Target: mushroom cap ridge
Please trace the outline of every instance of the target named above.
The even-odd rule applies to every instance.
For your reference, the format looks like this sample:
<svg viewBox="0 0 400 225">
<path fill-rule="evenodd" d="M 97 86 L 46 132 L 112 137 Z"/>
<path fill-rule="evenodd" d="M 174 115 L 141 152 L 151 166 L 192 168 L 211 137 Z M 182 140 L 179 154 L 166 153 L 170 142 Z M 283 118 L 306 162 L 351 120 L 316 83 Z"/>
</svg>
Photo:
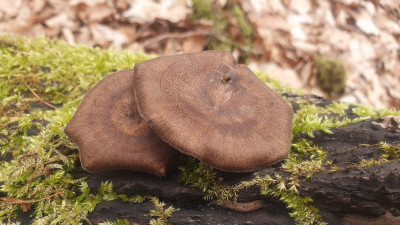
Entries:
<svg viewBox="0 0 400 225">
<path fill-rule="evenodd" d="M 231 53 L 222 51 L 203 51 L 205 52 L 184 54 L 162 57 L 136 64 L 134 70 L 134 87 L 136 99 L 141 116 L 148 122 L 159 137 L 179 151 L 192 156 L 211 166 L 224 171 L 239 172 L 255 171 L 266 167 L 284 159 L 289 154 L 291 141 L 293 112 L 290 106 L 277 94 L 262 82 L 244 65 L 238 65 Z"/>
<path fill-rule="evenodd" d="M 84 97 L 80 105 L 72 118 L 65 128 L 65 133 L 78 145 L 81 163 L 83 168 L 90 172 L 96 172 L 119 169 L 127 169 L 137 171 L 151 172 L 160 175 L 164 175 L 170 170 L 175 168 L 179 152 L 161 140 L 154 132 L 146 121 L 141 118 L 138 112 L 133 90 L 133 69 L 116 72 L 110 74 L 92 88 Z"/>
</svg>

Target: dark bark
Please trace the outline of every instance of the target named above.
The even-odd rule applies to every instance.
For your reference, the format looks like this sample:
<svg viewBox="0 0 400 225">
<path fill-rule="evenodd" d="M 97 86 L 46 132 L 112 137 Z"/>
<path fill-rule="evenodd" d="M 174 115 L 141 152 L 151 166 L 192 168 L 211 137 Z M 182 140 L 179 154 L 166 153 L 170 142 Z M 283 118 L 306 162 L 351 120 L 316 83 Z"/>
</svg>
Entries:
<svg viewBox="0 0 400 225">
<path fill-rule="evenodd" d="M 395 129 L 384 129 L 375 120 L 368 120 L 332 130 L 334 134 L 328 134 L 321 132 L 314 132 L 314 138 L 310 138 L 303 134 L 297 136 L 312 140 L 314 144 L 319 146 L 328 153 L 327 159 L 340 168 L 338 172 L 327 172 L 314 174 L 310 179 L 301 178 L 299 192 L 301 196 L 310 196 L 313 200 L 313 205 L 318 208 L 322 216 L 322 220 L 331 224 L 400 224 L 400 161 L 393 161 L 379 165 L 364 167 L 355 166 L 364 159 L 379 159 L 383 152 L 377 144 L 382 141 L 395 145 L 400 144 L 400 133 Z M 204 193 L 197 189 L 178 183 L 180 173 L 178 170 L 165 177 L 157 177 L 150 174 L 119 170 L 94 174 L 89 174 L 85 172 L 78 173 L 76 177 L 89 176 L 88 183 L 91 188 L 96 189 L 102 182 L 109 181 L 113 183 L 115 192 L 119 194 L 156 196 L 166 203 L 181 210 L 172 214 L 170 221 L 175 224 L 294 224 L 294 220 L 289 215 L 290 211 L 286 207 L 284 203 L 275 198 L 260 194 L 260 188 L 254 187 L 239 192 L 238 202 L 259 204 L 252 212 L 238 212 L 218 206 L 213 202 L 204 200 Z M 141 203 L 126 203 L 119 200 L 101 203 L 89 217 L 92 222 L 96 223 L 108 220 L 124 219 L 141 224 L 147 224 L 150 218 L 143 215 L 155 207 L 148 201 Z M 219 176 L 223 177 L 225 182 L 229 185 L 254 178 L 254 173 L 233 173 L 219 172 Z M 257 172 L 260 176 L 278 173 L 287 176 L 279 164 Z M 332 102 L 313 96 L 305 96 L 320 107 Z M 347 116 L 351 118 L 358 117 L 347 109 Z M 294 101 L 298 96 L 287 96 Z"/>
<path fill-rule="evenodd" d="M 316 132 L 312 142 L 321 147 L 330 154 L 326 157 L 335 165 L 340 167 L 341 171 L 315 174 L 311 179 L 305 179 L 301 181 L 299 191 L 301 196 L 311 196 L 314 204 L 320 211 L 323 216 L 323 220 L 331 224 L 341 224 L 354 223 L 354 221 L 364 221 L 363 223 L 383 224 L 399 222 L 400 218 L 400 162 L 396 161 L 368 167 L 354 167 L 363 159 L 379 159 L 383 152 L 376 144 L 382 141 L 395 145 L 400 143 L 400 133 L 390 132 L 369 120 L 333 130 L 333 134 L 328 134 L 321 132 Z M 174 213 L 173 218 L 187 213 L 187 217 L 192 217 L 196 214 L 203 224 L 212 224 L 211 217 L 203 216 L 204 211 L 210 210 L 220 218 L 224 218 L 228 221 L 235 221 L 239 224 L 247 224 L 244 220 L 235 220 L 246 215 L 255 215 L 253 224 L 263 224 L 257 220 L 264 221 L 278 219 L 278 224 L 290 224 L 294 222 L 290 218 L 284 204 L 275 199 L 261 195 L 258 187 L 239 192 L 239 202 L 250 202 L 256 200 L 263 200 L 267 206 L 256 210 L 256 214 L 230 211 L 217 206 L 210 206 L 208 202 L 203 199 L 204 194 L 200 191 L 177 183 L 179 173 L 177 172 L 164 178 L 159 178 L 145 174 L 122 171 L 115 171 L 106 173 L 91 175 L 88 181 L 92 187 L 100 186 L 101 181 L 109 180 L 113 181 L 116 193 L 155 195 L 181 209 L 181 211 Z M 250 180 L 255 176 L 251 173 L 241 174 L 220 172 L 220 174 L 228 184 L 233 184 L 243 180 Z M 284 174 L 277 165 L 258 172 L 259 175 L 264 175 L 278 173 Z M 177 224 L 186 224 L 182 220 L 176 219 Z M 361 144 L 369 144 L 374 146 L 358 146 Z"/>
</svg>

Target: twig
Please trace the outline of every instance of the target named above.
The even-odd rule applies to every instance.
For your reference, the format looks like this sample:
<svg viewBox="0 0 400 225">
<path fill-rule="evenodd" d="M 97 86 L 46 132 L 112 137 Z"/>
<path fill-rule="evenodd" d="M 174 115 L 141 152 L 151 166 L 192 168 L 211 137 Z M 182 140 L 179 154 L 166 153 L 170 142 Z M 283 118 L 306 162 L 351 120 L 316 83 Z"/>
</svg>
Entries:
<svg viewBox="0 0 400 225">
<path fill-rule="evenodd" d="M 241 46 L 243 45 L 238 44 L 234 41 L 230 40 L 222 35 L 214 34 L 209 35 L 211 36 L 222 42 L 231 44 L 235 47 L 241 50 L 242 51 L 246 52 L 250 52 L 252 54 L 257 55 L 261 55 L 264 53 L 261 50 L 253 49 L 246 46 Z"/>
<path fill-rule="evenodd" d="M 15 198 L 1 197 L 0 198 L 1 201 L 5 201 L 9 202 L 9 203 L 1 205 L 0 204 L 0 208 L 6 207 L 10 205 L 21 204 L 30 204 L 46 200 L 47 199 L 49 199 L 57 195 L 63 194 L 65 193 L 64 191 L 60 191 L 60 192 L 55 193 L 49 196 L 45 197 L 41 199 L 33 200 L 27 200 L 19 199 Z M 10 201 L 11 199 L 11 203 Z"/>
<path fill-rule="evenodd" d="M 50 107 L 51 108 L 56 109 L 58 108 L 53 105 L 45 101 L 32 90 L 28 84 L 23 80 L 22 81 L 32 94 L 42 103 Z"/>
<path fill-rule="evenodd" d="M 30 54 L 31 53 L 22 51 L 16 50 L 10 50 L 14 53 L 19 54 L 27 56 L 30 55 Z"/>
<path fill-rule="evenodd" d="M 379 143 L 375 144 L 359 144 L 359 145 L 352 148 L 341 151 L 341 153 L 346 153 L 351 152 L 361 147 L 376 147 L 382 145 Z"/>
<path fill-rule="evenodd" d="M 157 36 L 153 38 L 149 39 L 141 44 L 141 47 L 144 47 L 150 44 L 161 41 L 165 39 L 172 38 L 179 38 L 177 39 L 185 38 L 193 36 L 202 35 L 212 35 L 212 32 L 207 30 L 197 30 L 193 31 L 190 31 L 182 33 L 165 33 Z"/>
<path fill-rule="evenodd" d="M 241 50 L 246 52 L 249 51 L 249 48 L 240 45 L 235 43 L 227 38 L 223 37 L 225 36 L 214 34 L 216 33 L 211 31 L 205 30 L 197 30 L 193 31 L 190 31 L 182 33 L 166 33 L 162 34 L 143 42 L 140 46 L 142 48 L 150 44 L 162 41 L 162 40 L 170 38 L 175 38 L 179 39 L 186 38 L 193 36 L 202 36 L 200 35 L 213 37 L 215 38 L 222 42 L 229 42 Z M 258 55 L 262 55 L 262 51 L 251 49 L 250 48 L 250 53 Z"/>
</svg>

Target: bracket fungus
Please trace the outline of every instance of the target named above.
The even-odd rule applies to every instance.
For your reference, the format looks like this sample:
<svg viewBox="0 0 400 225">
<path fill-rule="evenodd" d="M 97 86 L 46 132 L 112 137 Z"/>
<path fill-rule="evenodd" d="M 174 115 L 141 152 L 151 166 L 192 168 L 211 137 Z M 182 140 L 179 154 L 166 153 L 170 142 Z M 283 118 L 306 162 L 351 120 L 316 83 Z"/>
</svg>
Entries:
<svg viewBox="0 0 400 225">
<path fill-rule="evenodd" d="M 176 166 L 179 152 L 193 156 L 208 165 L 221 170 L 233 172 L 248 172 L 264 168 L 285 159 L 290 151 L 293 110 L 283 99 L 261 81 L 244 65 L 238 64 L 231 53 L 222 51 L 204 51 L 206 52 L 184 54 L 162 57 L 136 64 L 134 69 L 117 72 L 106 77 L 87 93 L 75 114 L 65 129 L 65 133 L 78 144 L 82 166 L 86 171 L 96 172 L 117 169 L 127 169 L 164 175 Z"/>
<path fill-rule="evenodd" d="M 139 116 L 133 90 L 133 70 L 124 70 L 109 75 L 97 84 L 86 94 L 77 110 L 71 120 L 65 128 L 65 132 L 79 147 L 80 158 L 82 166 L 85 170 L 92 172 L 97 172 L 118 169 L 126 169 L 138 171 L 143 171 L 163 175 L 175 167 L 178 159 L 178 152 L 159 138 L 150 127 L 148 123 Z"/>
<path fill-rule="evenodd" d="M 203 52 L 176 55 L 162 57 L 136 64 L 134 68 L 134 91 L 140 115 L 146 120 L 161 139 L 183 153 L 193 156 L 208 165 L 221 170 L 235 172 L 248 172 L 264 168 L 286 158 L 290 151 L 293 110 L 281 97 L 268 87 L 244 65 L 238 64 L 231 53 L 222 51 L 205 51 Z"/>
</svg>

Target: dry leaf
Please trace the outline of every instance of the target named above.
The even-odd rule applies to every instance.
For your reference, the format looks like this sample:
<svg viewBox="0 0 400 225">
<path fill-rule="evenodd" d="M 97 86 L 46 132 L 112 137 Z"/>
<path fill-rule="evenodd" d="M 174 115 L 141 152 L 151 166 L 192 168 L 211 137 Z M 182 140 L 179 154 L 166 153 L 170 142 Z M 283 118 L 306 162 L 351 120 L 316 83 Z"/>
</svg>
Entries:
<svg viewBox="0 0 400 225">
<path fill-rule="evenodd" d="M 61 191 L 44 198 L 36 200 L 25 200 L 17 198 L 7 197 L 0 197 L 0 201 L 7 202 L 4 204 L 0 205 L 0 208 L 5 207 L 11 205 L 16 205 L 16 204 L 20 205 L 23 211 L 26 212 L 30 210 L 32 202 L 33 203 L 34 203 L 42 201 L 53 197 L 64 193 L 64 191 Z"/>
<path fill-rule="evenodd" d="M 183 40 L 183 52 L 187 53 L 194 52 L 198 52 L 203 50 L 204 49 L 205 37 L 203 36 L 193 36 Z"/>
<path fill-rule="evenodd" d="M 23 2 L 23 0 L 0 0 L 0 11 L 4 13 L 4 19 L 9 19 L 16 16 L 22 6 Z"/>
<path fill-rule="evenodd" d="M 107 5 L 108 4 L 102 4 L 91 6 L 85 5 L 87 4 L 80 4 L 76 5 L 76 12 L 80 19 L 86 23 L 91 24 L 95 23 L 99 23 L 107 21 L 111 21 L 113 20 L 113 16 L 116 12 L 116 9 Z"/>
<path fill-rule="evenodd" d="M 0 201 L 8 202 L 9 203 L 5 205 L 12 205 L 19 204 L 24 212 L 25 212 L 29 211 L 31 207 L 31 203 L 27 202 L 24 200 L 16 198 L 2 197 L 0 197 Z M 4 205 L 0 205 L 1 208 Z"/>
<path fill-rule="evenodd" d="M 21 203 L 20 205 L 23 212 L 26 212 L 30 210 L 31 208 L 31 204 L 29 203 Z"/>
<path fill-rule="evenodd" d="M 311 1 L 307 0 L 294 0 L 290 1 L 290 9 L 300 14 L 307 14 L 311 9 Z"/>
<path fill-rule="evenodd" d="M 364 13 L 360 15 L 358 15 L 356 22 L 356 26 L 365 33 L 368 34 L 375 35 L 379 35 L 380 31 L 380 29 L 376 26 L 372 20 L 371 16 Z"/>
<path fill-rule="evenodd" d="M 137 0 L 133 2 L 132 1 L 129 9 L 123 13 L 123 17 L 128 18 L 131 22 L 145 23 L 149 23 L 153 21 L 157 18 L 167 20 L 176 23 L 180 21 L 185 19 L 186 15 L 190 12 L 187 2 L 184 0 L 165 0 L 157 2 L 145 0 Z"/>
<path fill-rule="evenodd" d="M 325 55 L 341 59 L 346 65 L 349 80 L 345 94 L 346 98 L 357 103 L 368 104 L 373 107 L 400 107 L 399 99 L 400 73 L 399 45 L 400 25 L 398 18 L 400 11 L 397 1 L 381 0 L 378 5 L 377 0 L 352 0 L 340 1 L 322 0 L 318 1 L 308 0 L 236 0 L 253 26 L 253 50 L 250 59 L 260 65 L 272 61 L 282 73 L 288 80 L 294 73 L 299 76 L 304 88 L 315 83 L 313 72 L 306 68 L 310 59 L 318 55 Z M 213 20 L 200 20 L 195 23 L 189 20 L 192 9 L 190 0 L 112 0 L 72 0 L 66 1 L 44 0 L 0 0 L 0 33 L 8 33 L 30 37 L 47 36 L 54 39 L 61 38 L 72 44 L 84 44 L 92 46 L 138 49 L 155 54 L 171 54 L 177 51 L 191 52 L 203 50 L 207 35 L 213 35 Z M 245 44 L 244 37 L 237 25 L 236 18 L 232 16 L 226 0 L 218 0 L 212 5 L 222 11 L 230 23 L 227 29 L 235 42 Z M 207 30 L 208 34 L 184 36 L 198 30 Z M 395 78 L 391 83 L 384 81 L 384 74 Z M 243 54 L 243 50 L 235 52 L 238 55 Z M 315 92 L 323 94 L 314 88 L 310 88 Z"/>
<path fill-rule="evenodd" d="M 20 203 L 18 202 L 23 202 L 23 200 L 17 198 L 7 197 L 0 197 L 0 201 L 9 202 L 15 202 Z"/>
<path fill-rule="evenodd" d="M 124 34 L 109 27 L 104 25 L 98 24 L 94 24 L 89 26 L 89 28 L 92 34 L 94 39 L 98 40 L 99 44 L 103 46 L 108 46 L 111 44 L 117 48 L 121 48 L 121 46 L 127 43 L 128 39 Z"/>
<path fill-rule="evenodd" d="M 74 25 L 68 17 L 67 13 L 61 13 L 45 21 L 45 23 L 49 28 L 53 28 L 60 29 L 63 27 L 71 27 Z"/>
<path fill-rule="evenodd" d="M 47 1 L 48 0 L 30 0 L 32 1 L 28 1 L 28 3 L 32 11 L 32 13 L 36 14 L 40 12 L 44 7 Z M 14 0 L 13 2 L 15 2 Z"/>
</svg>

